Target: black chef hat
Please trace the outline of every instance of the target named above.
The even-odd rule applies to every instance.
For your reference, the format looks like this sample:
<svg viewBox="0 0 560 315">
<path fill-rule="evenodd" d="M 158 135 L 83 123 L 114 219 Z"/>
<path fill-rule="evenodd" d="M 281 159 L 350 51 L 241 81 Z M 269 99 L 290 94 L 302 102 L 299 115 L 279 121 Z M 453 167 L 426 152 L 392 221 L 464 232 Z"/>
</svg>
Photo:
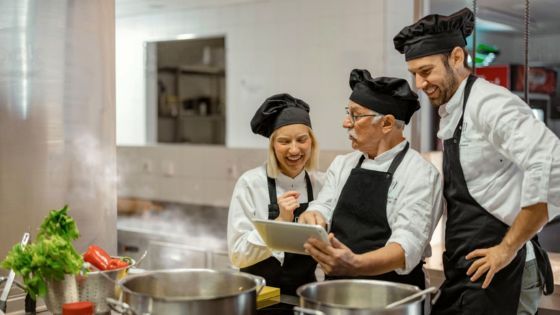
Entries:
<svg viewBox="0 0 560 315">
<path fill-rule="evenodd" d="M 462 47 L 466 46 L 466 38 L 472 33 L 474 26 L 474 14 L 468 7 L 463 9 L 448 16 L 434 14 L 426 16 L 415 23 L 402 29 L 393 39 L 395 48 L 402 54 L 405 54 L 406 61 L 421 57 L 437 54 L 450 52 L 456 46 Z"/>
<path fill-rule="evenodd" d="M 303 124 L 311 127 L 311 123 L 309 113 L 309 105 L 301 100 L 284 93 L 271 96 L 265 100 L 263 104 L 259 107 L 251 121 L 251 128 L 254 133 L 269 137 L 277 129 L 283 126 L 294 124 Z"/>
<path fill-rule="evenodd" d="M 378 77 L 373 80 L 368 70 L 355 69 L 351 71 L 349 82 L 353 92 L 350 96 L 350 100 L 360 105 L 368 108 L 378 113 L 385 115 L 389 114 L 393 115 L 396 119 L 401 120 L 408 124 L 414 112 L 420 108 L 417 94 L 411 90 L 407 81 L 399 78 L 385 77 Z"/>
</svg>

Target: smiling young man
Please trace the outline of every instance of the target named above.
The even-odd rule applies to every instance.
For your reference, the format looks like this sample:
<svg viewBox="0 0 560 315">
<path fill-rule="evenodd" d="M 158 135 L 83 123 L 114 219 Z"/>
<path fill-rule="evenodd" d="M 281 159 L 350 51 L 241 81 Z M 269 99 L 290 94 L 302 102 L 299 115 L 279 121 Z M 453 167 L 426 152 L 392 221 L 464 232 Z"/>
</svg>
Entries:
<svg viewBox="0 0 560 315">
<path fill-rule="evenodd" d="M 529 106 L 508 90 L 471 75 L 467 64 L 466 39 L 474 28 L 474 15 L 466 8 L 448 16 L 430 15 L 403 29 L 394 39 L 395 48 L 404 55 L 410 72 L 414 75 L 417 88 L 425 93 L 438 111 L 441 118 L 438 135 L 444 142 L 444 194 L 447 204 L 444 263 L 445 281 L 441 288 L 441 294 L 431 314 L 532 314 L 536 313 L 543 286 L 545 294 L 552 294 L 553 282 L 549 259 L 534 237 L 543 225 L 560 213 L 560 143 L 557 137 L 541 122 L 534 117 Z"/>
<path fill-rule="evenodd" d="M 351 96 L 343 123 L 355 152 L 336 157 L 328 169 L 326 181 L 317 199 L 309 204 L 309 210 L 300 216 L 300 222 L 311 224 L 325 224 L 330 221 L 330 245 L 310 238 L 304 247 L 322 267 L 328 279 L 345 278 L 376 279 L 415 285 L 421 288 L 425 288 L 425 278 L 422 266 L 423 258 L 431 254 L 429 243 L 432 233 L 441 215 L 442 191 L 440 176 L 435 167 L 425 160 L 413 149 L 403 135 L 404 126 L 419 107 L 417 96 L 410 88 L 406 80 L 386 77 L 372 78 L 368 70 L 353 70 L 350 76 Z"/>
</svg>

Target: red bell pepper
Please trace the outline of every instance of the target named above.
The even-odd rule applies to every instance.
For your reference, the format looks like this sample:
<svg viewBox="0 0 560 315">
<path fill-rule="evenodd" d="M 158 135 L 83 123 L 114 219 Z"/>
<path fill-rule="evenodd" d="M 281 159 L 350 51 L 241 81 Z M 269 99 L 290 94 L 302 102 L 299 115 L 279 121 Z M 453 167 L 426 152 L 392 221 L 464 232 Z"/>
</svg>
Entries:
<svg viewBox="0 0 560 315">
<path fill-rule="evenodd" d="M 112 258 L 109 264 L 109 270 L 116 269 L 124 268 L 129 266 L 130 265 L 126 262 L 120 259 L 116 258 Z"/>
<path fill-rule="evenodd" d="M 110 266 L 110 263 L 112 259 L 110 255 L 101 248 L 95 245 L 90 245 L 87 251 L 83 255 L 83 260 L 91 264 L 100 270 L 108 270 Z"/>
</svg>

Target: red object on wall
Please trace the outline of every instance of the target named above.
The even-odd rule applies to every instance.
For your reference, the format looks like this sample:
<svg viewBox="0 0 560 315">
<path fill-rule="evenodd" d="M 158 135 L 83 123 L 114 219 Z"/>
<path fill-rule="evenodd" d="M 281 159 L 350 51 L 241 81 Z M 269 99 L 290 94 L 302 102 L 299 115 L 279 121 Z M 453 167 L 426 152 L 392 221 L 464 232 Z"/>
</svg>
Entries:
<svg viewBox="0 0 560 315">
<path fill-rule="evenodd" d="M 500 85 L 506 88 L 510 89 L 510 69 L 509 65 L 497 65 L 495 66 L 480 67 L 476 68 L 476 75 L 486 80 L 495 84 Z"/>
<path fill-rule="evenodd" d="M 476 68 L 476 75 L 496 84 L 507 88 L 513 91 L 524 92 L 524 76 L 525 70 L 523 65 L 497 65 L 495 66 L 482 67 Z M 529 75 L 528 79 L 529 83 L 529 92 L 534 93 L 542 93 L 554 95 L 556 91 L 557 79 L 557 72 L 553 69 L 542 67 L 530 67 Z"/>
<path fill-rule="evenodd" d="M 528 80 L 529 88 L 529 92 L 536 93 L 555 94 L 556 89 L 557 75 L 556 71 L 552 69 L 543 67 L 530 67 Z M 516 91 L 524 91 L 524 80 L 525 68 L 520 65 L 511 65 L 512 83 L 511 90 Z"/>
</svg>

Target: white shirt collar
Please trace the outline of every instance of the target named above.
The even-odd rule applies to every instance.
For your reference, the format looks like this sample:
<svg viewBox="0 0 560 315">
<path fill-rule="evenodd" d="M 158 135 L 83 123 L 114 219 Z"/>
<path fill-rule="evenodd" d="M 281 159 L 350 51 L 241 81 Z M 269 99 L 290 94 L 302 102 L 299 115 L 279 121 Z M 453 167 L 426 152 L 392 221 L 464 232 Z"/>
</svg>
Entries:
<svg viewBox="0 0 560 315">
<path fill-rule="evenodd" d="M 438 110 L 440 117 L 439 129 L 437 134 L 438 138 L 445 140 L 452 137 L 462 114 L 464 89 L 465 90 L 467 79 L 464 79 L 459 86 L 457 90 L 451 98 L 447 103 L 440 106 Z"/>
<path fill-rule="evenodd" d="M 281 172 L 279 172 L 278 177 L 277 175 L 276 181 L 280 183 L 291 184 L 295 182 L 299 182 L 304 180 L 305 172 L 305 170 L 303 170 L 294 178 L 292 178 L 286 175 Z"/>
<path fill-rule="evenodd" d="M 440 106 L 438 110 L 440 117 L 444 117 L 452 113 L 456 110 L 458 109 L 462 109 L 463 97 L 464 91 L 468 77 L 463 80 L 454 94 L 447 103 L 444 104 Z"/>
<path fill-rule="evenodd" d="M 405 146 L 408 141 L 405 139 L 400 143 L 389 150 L 382 153 L 375 157 L 374 160 L 378 162 L 382 162 L 392 160 L 397 154 L 403 150 Z M 365 157 L 369 159 L 369 156 L 365 153 L 364 152 Z"/>
</svg>

